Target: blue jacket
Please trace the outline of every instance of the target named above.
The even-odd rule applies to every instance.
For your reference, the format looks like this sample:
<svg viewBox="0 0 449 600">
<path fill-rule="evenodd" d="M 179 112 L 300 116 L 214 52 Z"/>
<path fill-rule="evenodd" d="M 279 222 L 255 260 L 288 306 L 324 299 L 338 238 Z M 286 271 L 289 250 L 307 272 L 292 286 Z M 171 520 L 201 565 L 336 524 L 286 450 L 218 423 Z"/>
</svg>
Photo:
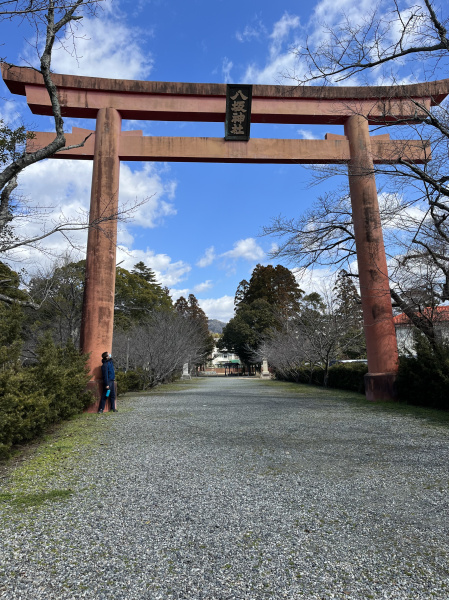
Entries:
<svg viewBox="0 0 449 600">
<path fill-rule="evenodd" d="M 112 359 L 102 359 L 102 372 L 103 382 L 105 386 L 111 386 L 111 381 L 115 379 L 115 372 L 113 363 Z"/>
</svg>

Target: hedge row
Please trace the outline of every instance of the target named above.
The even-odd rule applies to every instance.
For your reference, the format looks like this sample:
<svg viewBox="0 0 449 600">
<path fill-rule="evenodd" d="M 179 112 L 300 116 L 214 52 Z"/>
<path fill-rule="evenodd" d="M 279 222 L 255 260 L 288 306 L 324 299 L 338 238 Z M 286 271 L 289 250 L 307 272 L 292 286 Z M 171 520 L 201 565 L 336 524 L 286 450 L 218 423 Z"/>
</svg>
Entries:
<svg viewBox="0 0 449 600">
<path fill-rule="evenodd" d="M 328 369 L 328 387 L 353 391 L 364 394 L 364 376 L 367 371 L 367 365 L 358 363 L 337 364 Z M 312 371 L 304 367 L 299 367 L 281 375 L 276 375 L 279 379 L 321 386 L 325 385 L 324 384 L 325 369 L 321 368 L 317 368 Z"/>
<path fill-rule="evenodd" d="M 135 370 L 128 370 L 127 372 L 117 371 L 116 372 L 117 391 L 118 395 L 134 391 L 144 391 L 150 389 L 154 386 L 154 380 L 151 379 L 149 372 L 140 368 Z M 180 374 L 175 374 L 171 377 L 162 383 L 168 383 L 175 380 Z"/>
<path fill-rule="evenodd" d="M 126 372 L 116 371 L 117 393 L 119 395 L 123 394 L 130 391 L 141 391 L 144 389 L 145 381 L 142 373 L 138 370 L 130 370 Z"/>
<path fill-rule="evenodd" d="M 427 339 L 422 336 L 417 339 L 415 344 L 416 356 L 400 358 L 398 375 L 396 383 L 399 399 L 409 404 L 425 406 L 449 411 L 449 346 L 444 345 L 432 348 Z"/>
<path fill-rule="evenodd" d="M 32 440 L 44 432 L 49 425 L 67 419 L 73 415 L 83 411 L 93 400 L 91 393 L 86 391 L 86 386 L 89 379 L 86 355 L 80 355 L 71 342 L 63 348 L 55 346 L 49 335 L 40 344 L 37 349 L 37 363 L 29 367 L 11 367 L 0 371 L 0 458 L 6 458 L 10 455 L 12 446 Z"/>
<path fill-rule="evenodd" d="M 416 356 L 400 356 L 398 374 L 396 382 L 396 389 L 398 401 L 410 404 L 440 409 L 449 410 L 449 345 L 440 345 L 436 347 L 432 347 L 426 338 L 422 336 L 417 338 L 415 346 Z M 367 365 L 358 363 L 337 364 L 329 368 L 328 376 L 328 387 L 353 391 L 364 394 L 364 375 L 368 372 Z M 312 372 L 305 368 L 297 368 L 288 373 L 277 375 L 279 379 L 322 386 L 324 379 L 324 369 L 316 369 Z"/>
</svg>

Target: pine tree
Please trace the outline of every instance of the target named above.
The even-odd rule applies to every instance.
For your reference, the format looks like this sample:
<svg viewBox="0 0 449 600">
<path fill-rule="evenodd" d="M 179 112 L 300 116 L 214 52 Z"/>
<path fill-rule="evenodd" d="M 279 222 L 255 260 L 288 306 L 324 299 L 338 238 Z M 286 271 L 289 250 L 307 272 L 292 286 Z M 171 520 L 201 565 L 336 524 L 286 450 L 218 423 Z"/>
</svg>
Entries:
<svg viewBox="0 0 449 600">
<path fill-rule="evenodd" d="M 271 265 L 265 266 L 258 264 L 253 271 L 250 281 L 246 288 L 242 287 L 241 292 L 243 297 L 239 304 L 250 304 L 256 300 L 264 300 L 280 313 L 287 317 L 293 314 L 299 310 L 299 301 L 303 293 L 299 287 L 293 274 L 289 269 L 280 265 L 274 267 Z"/>
<path fill-rule="evenodd" d="M 200 307 L 197 299 L 194 294 L 189 294 L 187 301 L 182 295 L 176 302 L 174 306 L 178 313 L 191 320 L 196 324 L 202 335 L 204 340 L 204 347 L 205 359 L 212 352 L 215 344 L 214 338 L 213 338 L 208 329 L 208 319 L 205 313 Z"/>
<path fill-rule="evenodd" d="M 333 289 L 337 302 L 336 311 L 336 315 L 342 322 L 346 323 L 346 333 L 342 338 L 340 344 L 341 354 L 342 358 L 354 359 L 362 357 L 366 355 L 366 349 L 365 340 L 363 335 L 355 335 L 363 329 L 363 315 L 360 296 L 352 279 L 343 268 L 338 274 L 336 282 Z"/>
<path fill-rule="evenodd" d="M 299 287 L 292 272 L 280 264 L 275 267 L 271 265 L 265 266 L 258 264 L 253 271 L 249 282 L 242 280 L 237 289 L 234 302 L 236 312 L 234 318 L 225 326 L 219 347 L 235 351 L 243 362 L 249 363 L 254 361 L 257 350 L 264 338 L 273 330 L 280 326 L 279 316 L 288 319 L 295 315 L 300 307 L 299 301 L 303 293 Z"/>
<path fill-rule="evenodd" d="M 240 282 L 238 286 L 235 294 L 234 305 L 236 309 L 240 306 L 240 304 L 245 302 L 246 295 L 248 291 L 249 285 L 248 281 L 244 279 Z"/>
<path fill-rule="evenodd" d="M 188 316 L 189 310 L 189 305 L 187 300 L 182 296 L 180 296 L 180 298 L 175 302 L 174 307 L 177 311 L 179 313 L 184 316 Z"/>
<path fill-rule="evenodd" d="M 337 311 L 345 320 L 353 322 L 354 326 L 360 326 L 363 319 L 361 302 L 361 298 L 353 281 L 346 271 L 343 269 L 338 272 L 336 283 L 335 282 L 334 291 L 336 295 L 337 305 Z"/>
<path fill-rule="evenodd" d="M 156 276 L 154 272 L 151 268 L 147 266 L 141 261 L 136 264 L 131 272 L 133 275 L 137 275 L 141 277 L 146 281 L 153 284 L 159 285 L 156 280 Z"/>
</svg>

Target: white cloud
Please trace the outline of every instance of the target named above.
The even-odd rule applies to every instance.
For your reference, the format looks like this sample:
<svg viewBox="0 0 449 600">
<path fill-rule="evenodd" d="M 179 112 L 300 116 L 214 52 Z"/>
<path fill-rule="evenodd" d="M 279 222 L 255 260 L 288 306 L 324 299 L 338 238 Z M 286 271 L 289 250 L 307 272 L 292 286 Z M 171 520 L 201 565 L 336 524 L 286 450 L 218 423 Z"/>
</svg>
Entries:
<svg viewBox="0 0 449 600">
<path fill-rule="evenodd" d="M 124 19 L 120 20 L 114 17 L 107 11 L 106 15 L 95 18 L 84 17 L 81 22 L 75 34 L 75 49 L 72 44 L 71 35 L 68 31 L 64 43 L 67 49 L 60 48 L 56 49 L 53 54 L 52 67 L 56 72 L 76 74 L 86 76 L 93 76 L 108 77 L 118 79 L 144 79 L 149 75 L 153 62 L 150 54 L 143 50 L 142 41 L 143 35 L 141 30 L 127 26 Z"/>
<path fill-rule="evenodd" d="M 236 39 L 241 43 L 253 40 L 254 39 L 260 39 L 261 35 L 266 34 L 266 29 L 260 20 L 254 25 L 247 25 L 242 32 L 238 31 L 236 33 Z"/>
<path fill-rule="evenodd" d="M 195 285 L 192 291 L 193 291 L 194 294 L 198 294 L 203 292 L 204 291 L 213 287 L 213 283 L 212 280 L 208 280 L 204 282 L 196 285 Z"/>
<path fill-rule="evenodd" d="M 170 200 L 174 198 L 176 187 L 175 181 L 163 181 L 154 163 L 144 163 L 141 170 L 133 171 L 126 163 L 121 163 L 120 168 L 120 204 L 123 206 L 132 206 L 137 203 L 144 202 L 136 211 L 133 211 L 132 220 L 141 227 L 150 228 L 156 227 L 164 217 L 176 214 L 176 210 L 173 204 L 162 198 L 166 197 Z"/>
<path fill-rule="evenodd" d="M 155 272 L 156 278 L 159 283 L 164 286 L 171 287 L 186 279 L 187 274 L 191 271 L 191 266 L 187 263 L 181 260 L 173 262 L 170 256 L 163 254 L 156 254 L 152 249 L 140 250 L 137 249 L 131 250 L 125 247 L 119 246 L 117 249 L 117 263 L 121 262 L 120 266 L 131 271 L 135 264 L 141 261 Z"/>
<path fill-rule="evenodd" d="M 22 124 L 22 118 L 20 114 L 17 109 L 16 103 L 11 100 L 7 100 L 2 102 L 0 106 L 0 120 L 2 120 L 6 123 L 13 127 Z"/>
<path fill-rule="evenodd" d="M 243 259 L 251 261 L 257 261 L 261 260 L 265 257 L 265 253 L 263 249 L 257 244 L 254 238 L 246 238 L 235 243 L 233 249 L 222 254 L 221 253 L 221 257 L 235 259 L 243 258 Z"/>
<path fill-rule="evenodd" d="M 20 193 L 27 201 L 28 208 L 34 212 L 29 219 L 24 218 L 15 221 L 14 225 L 18 235 L 25 235 L 29 238 L 41 234 L 44 229 L 48 229 L 61 221 L 85 220 L 89 209 L 92 172 L 92 163 L 88 161 L 58 160 L 47 160 L 31 166 L 24 170 L 19 179 Z M 120 206 L 126 210 L 142 201 L 147 200 L 128 216 L 130 225 L 137 224 L 143 227 L 156 227 L 164 217 L 175 214 L 176 210 L 169 200 L 173 198 L 176 185 L 171 181 L 163 181 L 160 174 L 152 164 L 145 164 L 141 170 L 133 171 L 125 164 L 121 164 L 120 199 Z M 60 255 L 65 253 L 69 244 L 66 237 L 61 234 L 56 234 L 44 240 L 43 244 L 51 255 Z M 35 265 L 51 261 L 37 250 L 23 247 L 17 258 L 23 261 L 32 261 Z M 180 278 L 186 267 L 180 263 L 175 263 L 160 269 L 167 284 Z M 127 223 L 119 222 L 118 233 L 119 244 L 131 248 L 134 240 Z M 79 253 L 78 259 L 83 258 L 87 237 L 87 230 L 68 233 L 73 244 L 83 249 Z M 34 214 L 37 209 L 42 215 L 39 220 Z"/>
<path fill-rule="evenodd" d="M 296 30 L 300 25 L 300 20 L 298 16 L 292 15 L 286 13 L 274 24 L 272 32 L 269 36 L 270 41 L 268 51 L 269 55 L 265 66 L 261 68 L 254 63 L 248 66 L 244 78 L 244 80 L 257 84 L 267 84 L 278 83 L 283 77 L 285 73 L 292 73 L 295 68 L 296 58 L 290 50 L 291 46 L 297 43 L 296 39 L 290 40 L 292 31 Z"/>
<path fill-rule="evenodd" d="M 312 131 L 304 129 L 298 129 L 297 132 L 301 139 L 311 140 L 316 139 L 321 139 L 314 135 Z"/>
<path fill-rule="evenodd" d="M 330 268 L 311 268 L 300 274 L 297 269 L 292 269 L 293 274 L 294 274 L 300 288 L 307 294 L 314 292 L 320 293 L 320 290 L 326 289 L 329 285 L 333 285 L 333 281 L 336 275 Z"/>
<path fill-rule="evenodd" d="M 222 320 L 220 321 L 228 322 L 234 315 L 234 297 L 226 295 L 225 296 L 213 299 L 198 299 L 199 304 L 206 314 L 208 318 Z"/>
<path fill-rule="evenodd" d="M 169 290 L 171 298 L 172 298 L 173 302 L 176 302 L 181 296 L 185 298 L 187 298 L 190 292 L 190 288 L 181 289 L 177 289 L 173 288 Z"/>
<path fill-rule="evenodd" d="M 186 298 L 192 293 L 196 295 L 201 293 L 213 287 L 213 283 L 210 279 L 204 282 L 196 285 L 192 288 L 185 288 L 181 289 L 177 288 L 170 288 L 170 294 L 174 302 L 182 296 Z"/>
<path fill-rule="evenodd" d="M 276 45 L 282 43 L 289 35 L 291 30 L 298 28 L 300 24 L 300 20 L 298 16 L 292 15 L 287 14 L 289 13 L 284 13 L 280 20 L 275 23 L 273 30 L 270 37 Z"/>
<path fill-rule="evenodd" d="M 31 166 L 23 171 L 19 179 L 19 192 L 25 199 L 27 208 L 30 212 L 30 218 L 22 218 L 14 220 L 14 227 L 16 234 L 20 237 L 32 238 L 38 236 L 54 227 L 63 221 L 86 221 L 89 208 L 92 166 L 91 162 L 79 161 L 55 161 L 47 160 Z M 31 269 L 51 263 L 55 256 L 64 254 L 69 246 L 67 238 L 61 234 L 55 234 L 41 242 L 47 251 L 46 255 L 31 247 L 22 246 L 15 255 L 18 260 L 30 263 Z M 82 230 L 77 232 L 66 232 L 75 247 L 85 248 L 87 237 L 87 230 Z M 83 259 L 83 253 L 79 252 L 74 260 Z"/>
<path fill-rule="evenodd" d="M 42 206 L 55 206 L 55 211 L 64 210 L 64 214 L 74 214 L 78 208 L 89 210 L 92 173 L 92 163 L 88 161 L 60 160 L 47 160 L 31 166 L 24 171 L 19 180 L 22 193 L 30 198 L 31 204 L 38 204 Z M 170 180 L 164 181 L 153 163 L 145 163 L 141 169 L 132 171 L 126 163 L 120 163 L 120 184 L 119 193 L 120 205 L 126 208 L 144 202 L 132 214 L 132 220 L 138 223 L 141 227 L 154 228 L 164 217 L 176 214 L 176 210 L 172 202 L 167 201 L 174 198 L 176 183 Z"/>
<path fill-rule="evenodd" d="M 328 27 L 334 27 L 347 19 L 354 27 L 366 20 L 366 16 L 371 13 L 375 5 L 371 0 L 322 0 L 315 5 L 312 23 L 317 27 L 316 31 L 312 31 L 310 35 L 323 35 L 323 25 L 326 24 L 326 31 Z"/>
<path fill-rule="evenodd" d="M 230 73 L 233 66 L 233 62 L 231 61 L 226 57 L 223 59 L 222 68 L 222 75 L 224 83 L 231 83 L 232 79 Z"/>
<path fill-rule="evenodd" d="M 212 246 L 206 250 L 204 255 L 196 264 L 198 267 L 203 268 L 209 266 L 215 259 L 216 258 L 214 246 Z"/>
<path fill-rule="evenodd" d="M 401 40 L 401 46 L 413 46 L 422 33 L 424 24 L 418 20 L 410 20 L 411 14 L 415 12 L 417 3 L 403 2 L 400 8 L 400 19 L 395 17 L 389 10 L 388 3 L 383 1 L 375 3 L 369 0 L 320 0 L 316 5 L 308 26 L 308 46 L 314 51 L 323 44 L 335 45 L 335 41 L 332 36 L 332 32 L 342 39 L 341 47 L 345 46 L 349 36 L 349 27 L 352 33 L 360 28 L 365 29 L 371 18 L 377 27 L 371 30 L 371 35 L 378 35 L 377 43 L 370 37 L 366 38 L 365 50 L 371 53 L 371 58 L 377 58 L 379 52 L 385 50 L 389 53 L 390 49 Z M 394 62 L 365 71 L 362 75 L 354 75 L 343 82 L 334 82 L 338 85 L 357 85 L 369 81 L 371 85 L 398 85 L 413 82 L 422 78 L 423 74 L 416 76 L 421 72 L 422 64 L 416 62 L 412 74 L 398 75 L 398 70 L 405 63 L 405 59 L 399 59 Z M 404 35 L 403 28 L 406 22 L 410 34 Z"/>
</svg>

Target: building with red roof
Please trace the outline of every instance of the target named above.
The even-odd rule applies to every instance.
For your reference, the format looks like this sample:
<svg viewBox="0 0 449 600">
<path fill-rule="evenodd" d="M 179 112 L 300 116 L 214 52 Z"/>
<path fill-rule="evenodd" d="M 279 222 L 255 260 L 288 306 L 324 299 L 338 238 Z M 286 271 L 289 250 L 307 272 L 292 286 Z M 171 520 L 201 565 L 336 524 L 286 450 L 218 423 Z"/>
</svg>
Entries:
<svg viewBox="0 0 449 600">
<path fill-rule="evenodd" d="M 427 307 L 421 311 L 416 313 L 426 319 L 433 325 L 437 341 L 449 341 L 449 306 L 437 306 L 435 307 Z M 414 353 L 414 334 L 416 331 L 416 327 L 405 313 L 401 313 L 393 318 L 395 326 L 399 354 Z"/>
</svg>

